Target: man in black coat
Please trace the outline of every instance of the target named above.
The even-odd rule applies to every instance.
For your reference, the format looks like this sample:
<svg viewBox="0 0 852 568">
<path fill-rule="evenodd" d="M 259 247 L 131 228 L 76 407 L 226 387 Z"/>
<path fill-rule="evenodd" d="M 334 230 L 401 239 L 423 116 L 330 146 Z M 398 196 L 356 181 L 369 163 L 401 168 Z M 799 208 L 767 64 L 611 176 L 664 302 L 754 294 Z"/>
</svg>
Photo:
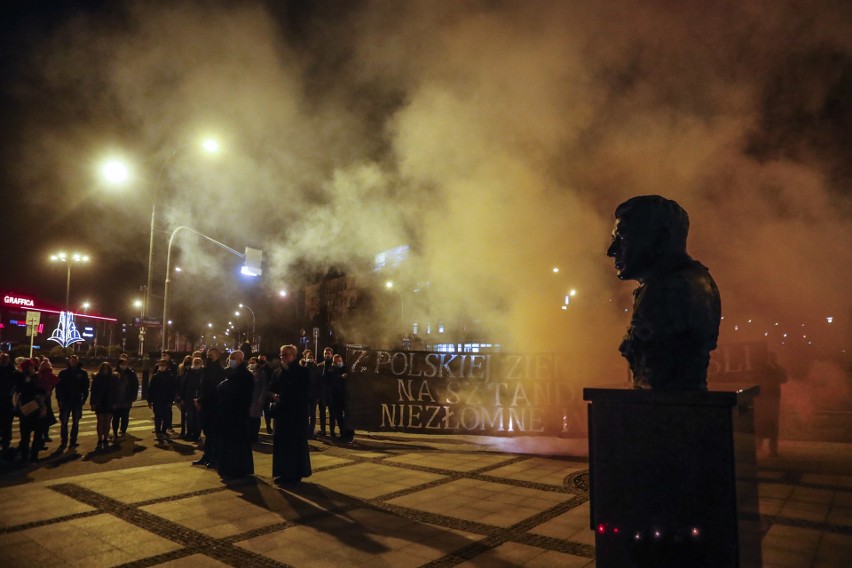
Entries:
<svg viewBox="0 0 852 568">
<path fill-rule="evenodd" d="M 211 347 L 207 353 L 207 361 L 195 401 L 201 417 L 201 425 L 205 437 L 204 446 L 204 452 L 201 458 L 193 462 L 193 465 L 201 465 L 209 467 L 215 467 L 218 459 L 217 449 L 218 423 L 217 414 L 218 408 L 217 397 L 217 386 L 225 379 L 225 372 L 219 361 L 220 354 L 218 349 Z"/>
<path fill-rule="evenodd" d="M 61 430 L 61 440 L 60 449 L 64 449 L 68 445 L 69 439 L 68 424 L 69 414 L 73 420 L 70 435 L 70 447 L 76 447 L 79 427 L 83 406 L 89 395 L 89 375 L 81 366 L 77 355 L 72 353 L 67 362 L 67 368 L 61 371 L 58 376 L 59 381 L 55 388 L 56 399 L 59 407 Z"/>
<path fill-rule="evenodd" d="M 285 345 L 280 348 L 281 366 L 273 375 L 270 389 L 274 407 L 273 411 L 274 421 L 272 474 L 276 484 L 292 486 L 298 485 L 303 478 L 311 475 L 311 468 L 307 432 L 309 405 L 310 371 L 297 363 L 297 348 L 293 345 Z"/>
<path fill-rule="evenodd" d="M 223 478 L 238 478 L 254 474 L 251 439 L 249 433 L 249 414 L 254 388 L 254 379 L 252 374 L 247 368 L 242 351 L 236 350 L 231 353 L 229 359 L 229 367 L 226 372 L 226 378 L 217 386 L 218 418 L 219 431 L 217 440 L 218 450 L 218 471 Z"/>
</svg>

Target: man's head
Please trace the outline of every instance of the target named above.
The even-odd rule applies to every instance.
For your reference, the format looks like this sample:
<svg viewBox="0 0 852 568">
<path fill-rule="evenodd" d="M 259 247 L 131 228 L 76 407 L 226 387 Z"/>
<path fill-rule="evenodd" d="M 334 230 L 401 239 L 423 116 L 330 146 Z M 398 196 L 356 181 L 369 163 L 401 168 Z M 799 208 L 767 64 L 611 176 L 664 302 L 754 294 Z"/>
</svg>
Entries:
<svg viewBox="0 0 852 568">
<path fill-rule="evenodd" d="M 643 282 L 662 260 L 686 253 L 686 243 L 689 225 L 688 215 L 676 202 L 656 195 L 632 197 L 618 206 L 615 212 L 616 220 L 612 235 L 612 242 L 607 251 L 607 256 L 614 258 L 618 277 L 623 280 L 634 279 Z"/>
<path fill-rule="evenodd" d="M 323 350 L 323 355 L 324 359 L 332 359 L 333 354 L 333 350 L 331 348 L 327 347 Z"/>
<path fill-rule="evenodd" d="M 203 365 L 203 361 L 201 357 L 197 356 L 195 356 L 192 360 L 192 366 L 194 369 L 198 369 L 202 367 Z"/>
<path fill-rule="evenodd" d="M 336 353 L 333 357 L 333 363 L 335 366 L 342 367 L 343 365 L 343 359 L 341 355 Z"/>
<path fill-rule="evenodd" d="M 207 354 L 207 358 L 214 361 L 218 361 L 220 356 L 220 353 L 218 349 L 214 347 L 212 347 L 208 349 Z"/>
<path fill-rule="evenodd" d="M 160 359 L 158 363 L 158 367 L 159 371 L 165 371 L 168 369 L 169 359 L 168 359 L 164 357 Z"/>
<path fill-rule="evenodd" d="M 76 354 L 72 354 L 72 355 L 68 357 L 68 366 L 74 368 L 78 367 L 79 365 L 79 359 L 77 355 Z"/>
<path fill-rule="evenodd" d="M 170 352 L 167 350 L 163 350 L 161 354 L 161 358 L 170 361 L 171 357 Z"/>
<path fill-rule="evenodd" d="M 233 350 L 229 355 L 229 364 L 231 367 L 235 367 L 243 363 L 245 356 L 244 352 L 240 350 Z"/>
<path fill-rule="evenodd" d="M 287 365 L 293 361 L 297 359 L 297 350 L 296 346 L 291 344 L 287 344 L 280 347 L 280 357 L 282 364 Z"/>
</svg>

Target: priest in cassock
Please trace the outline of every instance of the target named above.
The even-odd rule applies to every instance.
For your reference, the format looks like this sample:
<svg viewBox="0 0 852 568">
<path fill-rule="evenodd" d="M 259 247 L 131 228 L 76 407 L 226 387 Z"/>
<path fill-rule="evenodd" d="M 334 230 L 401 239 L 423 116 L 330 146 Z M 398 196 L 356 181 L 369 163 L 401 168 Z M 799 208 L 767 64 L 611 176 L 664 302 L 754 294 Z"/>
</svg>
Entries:
<svg viewBox="0 0 852 568">
<path fill-rule="evenodd" d="M 239 478 L 254 474 L 251 439 L 249 433 L 249 413 L 254 387 L 253 374 L 247 369 L 242 351 L 232 351 L 229 357 L 229 367 L 226 371 L 226 378 L 217 387 L 219 429 L 218 448 L 219 455 L 218 468 L 219 474 L 224 478 Z"/>
<path fill-rule="evenodd" d="M 297 362 L 297 348 L 293 345 L 285 345 L 280 348 L 281 367 L 272 375 L 270 394 L 273 404 L 272 412 L 274 420 L 272 473 L 276 484 L 288 486 L 298 485 L 302 479 L 311 475 L 310 457 L 307 436 L 307 428 L 310 405 L 309 393 L 310 385 L 310 371 Z"/>
</svg>

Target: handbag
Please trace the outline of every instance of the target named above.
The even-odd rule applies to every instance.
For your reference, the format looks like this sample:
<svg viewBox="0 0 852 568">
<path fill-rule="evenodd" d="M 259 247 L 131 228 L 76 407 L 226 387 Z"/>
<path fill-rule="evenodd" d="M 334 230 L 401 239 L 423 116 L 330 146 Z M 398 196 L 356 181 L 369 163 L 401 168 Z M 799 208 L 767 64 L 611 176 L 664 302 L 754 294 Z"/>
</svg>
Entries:
<svg viewBox="0 0 852 568">
<path fill-rule="evenodd" d="M 37 400 L 34 399 L 20 406 L 20 412 L 22 416 L 29 416 L 41 408 Z"/>
</svg>

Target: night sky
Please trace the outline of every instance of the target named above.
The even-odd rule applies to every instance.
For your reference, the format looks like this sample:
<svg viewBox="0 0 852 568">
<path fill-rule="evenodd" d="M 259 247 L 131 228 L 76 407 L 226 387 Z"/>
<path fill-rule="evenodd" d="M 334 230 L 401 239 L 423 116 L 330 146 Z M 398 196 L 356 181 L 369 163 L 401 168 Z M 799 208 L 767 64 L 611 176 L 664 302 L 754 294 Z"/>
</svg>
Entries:
<svg viewBox="0 0 852 568">
<path fill-rule="evenodd" d="M 241 251 L 247 245 L 265 250 L 264 278 L 249 283 L 238 276 L 239 260 L 186 234 L 177 239 L 174 261 L 186 269 L 172 281 L 180 324 L 189 329 L 246 301 L 278 318 L 277 289 L 292 289 L 330 268 L 357 273 L 380 251 L 408 243 L 413 255 L 398 279 L 433 283 L 433 318 L 477 320 L 489 333 L 520 349 L 550 350 L 567 345 L 592 353 L 588 373 L 609 373 L 633 285 L 617 281 L 606 251 L 615 205 L 632 195 L 658 193 L 679 201 L 691 215 L 690 252 L 710 268 L 723 293 L 723 341 L 766 338 L 775 349 L 796 330 L 800 350 L 816 339 L 821 358 L 837 357 L 850 344 L 852 209 L 852 5 L 843 1 L 793 2 L 447 2 L 29 2 L 5 2 L 0 10 L 3 194 L 2 287 L 61 305 L 65 292 L 64 270 L 47 262 L 52 250 L 80 248 L 94 257 L 90 266 L 73 271 L 71 302 L 91 301 L 96 312 L 127 318 L 145 276 L 152 191 L 159 205 L 153 290 L 161 293 L 168 231 L 187 224 Z M 106 157 L 120 157 L 132 166 L 133 179 L 124 189 L 108 187 L 98 176 L 98 166 Z M 557 301 L 571 287 L 584 311 L 567 321 Z M 216 136 L 223 149 L 213 160 L 195 149 L 203 136 Z M 350 337 L 370 336 L 371 329 L 351 329 Z"/>
</svg>

